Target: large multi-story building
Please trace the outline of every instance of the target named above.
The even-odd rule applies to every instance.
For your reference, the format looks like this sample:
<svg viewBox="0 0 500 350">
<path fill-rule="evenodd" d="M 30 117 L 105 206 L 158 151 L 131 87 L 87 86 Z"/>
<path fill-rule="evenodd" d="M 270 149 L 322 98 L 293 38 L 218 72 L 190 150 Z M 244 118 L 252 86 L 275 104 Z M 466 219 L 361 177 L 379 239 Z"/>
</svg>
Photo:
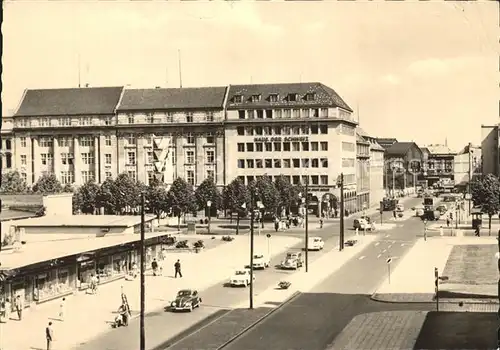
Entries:
<svg viewBox="0 0 500 350">
<path fill-rule="evenodd" d="M 1 127 L 1 132 L 0 136 L 1 140 L 0 149 L 0 169 L 3 171 L 8 171 L 14 169 L 13 148 L 13 135 L 12 131 L 13 125 L 13 118 L 10 116 L 2 116 Z"/>
<path fill-rule="evenodd" d="M 498 177 L 500 174 L 500 129 L 498 124 L 496 125 L 481 125 L 481 131 L 482 139 L 481 143 L 482 157 L 482 173 L 486 175 L 487 174 L 493 174 Z"/>
<path fill-rule="evenodd" d="M 362 136 L 367 134 L 359 127 L 356 134 L 357 135 L 356 146 L 356 156 L 357 200 L 357 204 L 356 206 L 358 210 L 369 207 L 370 203 L 370 179 L 371 175 L 370 170 L 370 142 Z"/>
<path fill-rule="evenodd" d="M 429 187 L 436 183 L 445 179 L 448 181 L 454 181 L 454 160 L 456 153 L 450 149 L 447 145 L 428 145 L 426 147 L 428 151 L 428 157 L 425 170 L 424 177 Z"/>
<path fill-rule="evenodd" d="M 467 145 L 455 155 L 454 160 L 454 178 L 455 186 L 465 191 L 468 187 L 468 184 L 476 178 L 480 176 L 482 172 L 481 155 L 482 151 L 479 146 L 475 146 L 470 143 Z"/>
<path fill-rule="evenodd" d="M 384 158 L 385 149 L 378 143 L 376 138 L 371 136 L 360 129 L 357 130 L 361 130 L 363 139 L 369 142 L 370 146 L 369 151 L 370 151 L 369 166 L 369 205 L 370 207 L 378 205 L 385 196 L 384 179 L 384 166 L 385 156 Z"/>
</svg>

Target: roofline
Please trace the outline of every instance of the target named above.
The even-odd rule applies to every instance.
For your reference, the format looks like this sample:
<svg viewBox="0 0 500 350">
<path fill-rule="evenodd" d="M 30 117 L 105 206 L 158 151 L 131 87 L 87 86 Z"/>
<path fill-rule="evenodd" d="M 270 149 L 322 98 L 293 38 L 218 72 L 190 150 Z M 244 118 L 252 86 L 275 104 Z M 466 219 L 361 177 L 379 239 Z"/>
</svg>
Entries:
<svg viewBox="0 0 500 350">
<path fill-rule="evenodd" d="M 125 91 L 125 87 L 122 87 L 122 88 L 119 99 L 114 109 L 114 114 L 118 114 L 117 113 L 119 109 L 119 105 L 120 107 Z"/>
<path fill-rule="evenodd" d="M 17 114 L 20 108 L 22 103 L 24 100 L 27 93 L 28 89 L 25 88 L 21 97 L 21 98 L 18 103 L 17 107 L 15 111 L 15 113 L 13 113 L 13 117 L 16 116 L 17 116 Z"/>
<path fill-rule="evenodd" d="M 225 120 L 226 115 L 225 115 L 227 110 L 229 97 L 229 93 L 231 86 L 231 84 L 230 84 L 226 86 L 226 88 L 223 101 L 223 106 L 224 118 Z"/>
<path fill-rule="evenodd" d="M 174 108 L 170 107 L 164 108 L 124 108 L 122 109 L 118 108 L 115 113 L 115 114 L 121 112 L 126 112 L 149 111 L 165 111 L 192 110 L 202 110 L 204 111 L 212 109 L 217 110 L 224 110 L 224 106 L 216 107 L 184 107 Z"/>
<path fill-rule="evenodd" d="M 46 114 L 26 115 L 24 114 L 15 116 L 18 117 L 55 117 L 76 116 L 113 116 L 117 113 L 113 112 L 108 112 L 110 113 L 80 113 L 76 114 L 74 113 L 56 114 L 52 113 L 50 114 Z"/>
</svg>

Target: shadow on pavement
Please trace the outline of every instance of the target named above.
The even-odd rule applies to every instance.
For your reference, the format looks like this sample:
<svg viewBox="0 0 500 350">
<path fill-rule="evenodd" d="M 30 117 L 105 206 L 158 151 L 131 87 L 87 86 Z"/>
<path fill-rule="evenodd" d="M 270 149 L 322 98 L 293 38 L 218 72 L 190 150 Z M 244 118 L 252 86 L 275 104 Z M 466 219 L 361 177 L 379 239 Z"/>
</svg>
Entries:
<svg viewBox="0 0 500 350">
<path fill-rule="evenodd" d="M 497 349 L 497 334 L 498 322 L 496 313 L 468 312 L 429 312 L 415 344 L 414 350 L 426 349 L 427 350 L 450 349 L 478 350 Z"/>
</svg>

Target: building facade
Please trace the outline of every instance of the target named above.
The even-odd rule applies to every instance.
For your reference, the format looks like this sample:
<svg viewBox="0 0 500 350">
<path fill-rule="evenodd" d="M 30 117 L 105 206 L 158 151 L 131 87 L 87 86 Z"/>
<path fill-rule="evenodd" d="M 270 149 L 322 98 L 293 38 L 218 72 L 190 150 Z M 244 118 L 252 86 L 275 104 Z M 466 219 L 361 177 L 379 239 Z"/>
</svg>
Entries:
<svg viewBox="0 0 500 350">
<path fill-rule="evenodd" d="M 467 189 L 468 184 L 477 177 L 481 176 L 482 170 L 482 163 L 481 165 L 482 155 L 481 149 L 479 146 L 475 146 L 469 143 L 469 144 L 456 154 L 454 158 L 454 178 L 455 186 L 463 190 Z"/>
<path fill-rule="evenodd" d="M 487 174 L 493 174 L 498 177 L 500 174 L 500 130 L 498 125 L 482 125 L 481 128 L 482 142 L 481 140 L 482 160 L 482 173 L 486 175 Z"/>
<path fill-rule="evenodd" d="M 370 142 L 370 153 L 369 168 L 370 176 L 369 181 L 370 193 L 369 202 L 370 208 L 379 204 L 385 196 L 384 179 L 384 175 L 385 149 L 380 145 L 379 145 L 375 138 L 368 135 L 363 135 L 364 139 Z"/>
<path fill-rule="evenodd" d="M 13 141 L 13 131 L 12 133 L 13 125 L 13 118 L 9 116 L 2 116 L 1 132 L 0 137 L 1 137 L 0 152 L 0 167 L 2 171 L 11 171 L 14 167 Z"/>
<path fill-rule="evenodd" d="M 427 148 L 428 152 L 428 156 L 424 178 L 426 181 L 427 186 L 431 186 L 441 181 L 445 180 L 452 183 L 454 180 L 454 164 L 456 152 L 452 151 L 447 145 L 428 145 Z"/>
<path fill-rule="evenodd" d="M 370 142 L 363 137 L 364 131 L 359 127 L 357 131 L 356 150 L 356 167 L 357 207 L 358 211 L 368 208 L 370 204 L 370 179 L 371 175 L 370 170 Z"/>
<path fill-rule="evenodd" d="M 310 184 L 310 204 L 320 206 L 327 194 L 339 195 L 338 181 L 340 173 L 344 174 L 346 207 L 351 213 L 356 208 L 356 123 L 353 118 L 351 109 L 334 90 L 320 83 L 298 83 L 294 84 L 231 85 L 228 90 L 225 125 L 226 171 L 228 179 L 239 178 L 247 184 L 261 176 L 268 176 L 273 179 L 282 175 L 293 184 Z"/>
<path fill-rule="evenodd" d="M 422 170 L 422 165 L 423 153 L 416 143 L 412 142 L 397 142 L 385 150 L 385 169 L 384 173 L 385 177 L 385 186 L 388 192 L 393 194 L 394 190 L 401 190 L 415 187 L 418 180 L 418 176 Z"/>
</svg>

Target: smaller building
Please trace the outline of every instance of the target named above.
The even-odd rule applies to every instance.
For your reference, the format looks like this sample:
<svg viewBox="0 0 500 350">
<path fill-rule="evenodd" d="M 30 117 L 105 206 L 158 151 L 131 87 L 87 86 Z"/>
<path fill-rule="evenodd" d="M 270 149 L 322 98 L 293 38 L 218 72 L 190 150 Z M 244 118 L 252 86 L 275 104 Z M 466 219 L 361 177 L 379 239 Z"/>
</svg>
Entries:
<svg viewBox="0 0 500 350">
<path fill-rule="evenodd" d="M 455 187 L 456 187 L 463 191 L 467 189 L 468 184 L 476 177 L 480 176 L 482 171 L 482 162 L 481 164 L 482 156 L 481 147 L 473 145 L 470 143 L 467 145 L 455 155 L 454 160 L 454 175 Z"/>
<path fill-rule="evenodd" d="M 356 188 L 357 198 L 356 207 L 358 211 L 368 208 L 370 204 L 370 142 L 362 136 L 367 134 L 358 126 L 356 136 L 356 173 L 357 181 Z"/>
<path fill-rule="evenodd" d="M 393 196 L 396 190 L 405 190 L 408 188 L 413 188 L 417 185 L 418 176 L 421 171 L 423 155 L 421 150 L 415 142 L 397 142 L 385 150 L 385 182 L 388 193 L 392 193 Z"/>
<path fill-rule="evenodd" d="M 440 145 L 437 144 L 433 145 L 428 145 L 427 148 L 429 153 L 426 166 L 426 170 L 424 174 L 424 179 L 426 182 L 427 186 L 432 186 L 435 184 L 445 181 L 452 184 L 454 180 L 454 161 L 456 153 L 450 149 L 447 145 Z"/>
<path fill-rule="evenodd" d="M 500 174 L 500 131 L 498 123 L 497 125 L 481 125 L 481 131 L 482 139 L 481 143 L 482 157 L 482 173 L 485 175 L 489 174 L 493 174 L 498 177 Z"/>
</svg>

